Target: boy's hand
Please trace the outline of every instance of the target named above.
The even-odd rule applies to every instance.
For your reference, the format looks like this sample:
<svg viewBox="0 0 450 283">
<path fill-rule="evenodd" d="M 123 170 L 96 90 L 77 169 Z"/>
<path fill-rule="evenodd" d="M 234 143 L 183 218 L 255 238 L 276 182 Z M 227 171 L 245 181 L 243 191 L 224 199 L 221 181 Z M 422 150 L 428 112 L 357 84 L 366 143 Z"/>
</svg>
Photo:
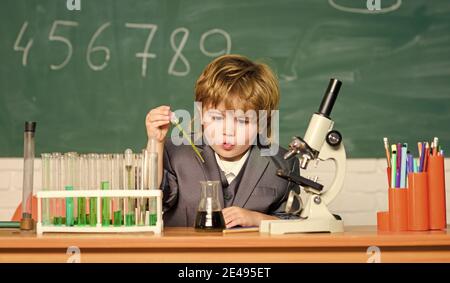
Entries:
<svg viewBox="0 0 450 283">
<path fill-rule="evenodd" d="M 147 114 L 146 119 L 146 123 L 147 135 L 149 139 L 153 137 L 159 142 L 163 142 L 170 126 L 170 117 L 171 113 L 170 111 L 170 107 L 164 105 L 153 109 Z"/>
<path fill-rule="evenodd" d="M 229 228 L 240 225 L 241 226 L 259 226 L 262 219 L 263 220 L 274 220 L 279 218 L 272 216 L 257 212 L 245 209 L 238 207 L 234 206 L 232 207 L 228 207 L 223 209 L 222 211 L 226 225 L 226 228 Z"/>
</svg>

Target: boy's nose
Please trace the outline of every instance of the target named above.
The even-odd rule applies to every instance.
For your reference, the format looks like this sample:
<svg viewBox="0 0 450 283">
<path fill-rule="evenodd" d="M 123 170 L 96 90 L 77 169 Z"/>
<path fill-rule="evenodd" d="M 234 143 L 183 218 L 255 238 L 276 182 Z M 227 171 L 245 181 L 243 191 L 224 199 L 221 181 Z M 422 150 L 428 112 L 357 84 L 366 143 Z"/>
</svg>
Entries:
<svg viewBox="0 0 450 283">
<path fill-rule="evenodd" d="M 224 128 L 224 134 L 227 136 L 234 136 L 235 132 L 234 117 L 228 117 L 225 119 Z"/>
</svg>

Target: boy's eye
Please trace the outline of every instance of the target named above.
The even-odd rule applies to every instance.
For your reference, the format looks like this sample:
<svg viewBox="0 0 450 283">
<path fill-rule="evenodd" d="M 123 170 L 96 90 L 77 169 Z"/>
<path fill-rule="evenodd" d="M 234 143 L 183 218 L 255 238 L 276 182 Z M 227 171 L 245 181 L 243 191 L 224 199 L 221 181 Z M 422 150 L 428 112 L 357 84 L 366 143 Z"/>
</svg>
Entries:
<svg viewBox="0 0 450 283">
<path fill-rule="evenodd" d="M 223 117 L 218 115 L 213 115 L 211 116 L 212 120 L 216 121 L 220 121 L 223 120 Z"/>
<path fill-rule="evenodd" d="M 238 123 L 243 124 L 248 124 L 249 123 L 249 119 L 247 118 L 237 118 Z"/>
</svg>

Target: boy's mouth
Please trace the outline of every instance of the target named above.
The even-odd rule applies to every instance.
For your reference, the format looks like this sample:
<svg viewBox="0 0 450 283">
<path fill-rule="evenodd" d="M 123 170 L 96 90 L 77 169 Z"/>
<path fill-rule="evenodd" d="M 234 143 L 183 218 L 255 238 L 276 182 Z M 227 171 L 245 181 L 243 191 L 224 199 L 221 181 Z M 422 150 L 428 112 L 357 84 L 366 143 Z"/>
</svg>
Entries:
<svg viewBox="0 0 450 283">
<path fill-rule="evenodd" d="M 222 147 L 223 149 L 228 151 L 233 149 L 235 145 L 233 144 L 224 142 L 222 145 Z"/>
</svg>

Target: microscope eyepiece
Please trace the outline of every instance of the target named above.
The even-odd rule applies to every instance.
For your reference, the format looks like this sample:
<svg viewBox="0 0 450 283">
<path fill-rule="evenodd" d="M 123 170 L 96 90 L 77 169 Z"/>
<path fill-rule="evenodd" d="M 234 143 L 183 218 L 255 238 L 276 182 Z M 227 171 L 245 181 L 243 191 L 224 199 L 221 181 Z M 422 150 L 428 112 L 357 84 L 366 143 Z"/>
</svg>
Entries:
<svg viewBox="0 0 450 283">
<path fill-rule="evenodd" d="M 25 132 L 35 132 L 36 128 L 36 122 L 32 121 L 26 121 L 25 124 Z"/>
<path fill-rule="evenodd" d="M 329 117 L 340 89 L 342 82 L 336 79 L 332 78 L 330 81 L 320 106 L 318 113 L 323 115 L 327 117 Z"/>
</svg>

